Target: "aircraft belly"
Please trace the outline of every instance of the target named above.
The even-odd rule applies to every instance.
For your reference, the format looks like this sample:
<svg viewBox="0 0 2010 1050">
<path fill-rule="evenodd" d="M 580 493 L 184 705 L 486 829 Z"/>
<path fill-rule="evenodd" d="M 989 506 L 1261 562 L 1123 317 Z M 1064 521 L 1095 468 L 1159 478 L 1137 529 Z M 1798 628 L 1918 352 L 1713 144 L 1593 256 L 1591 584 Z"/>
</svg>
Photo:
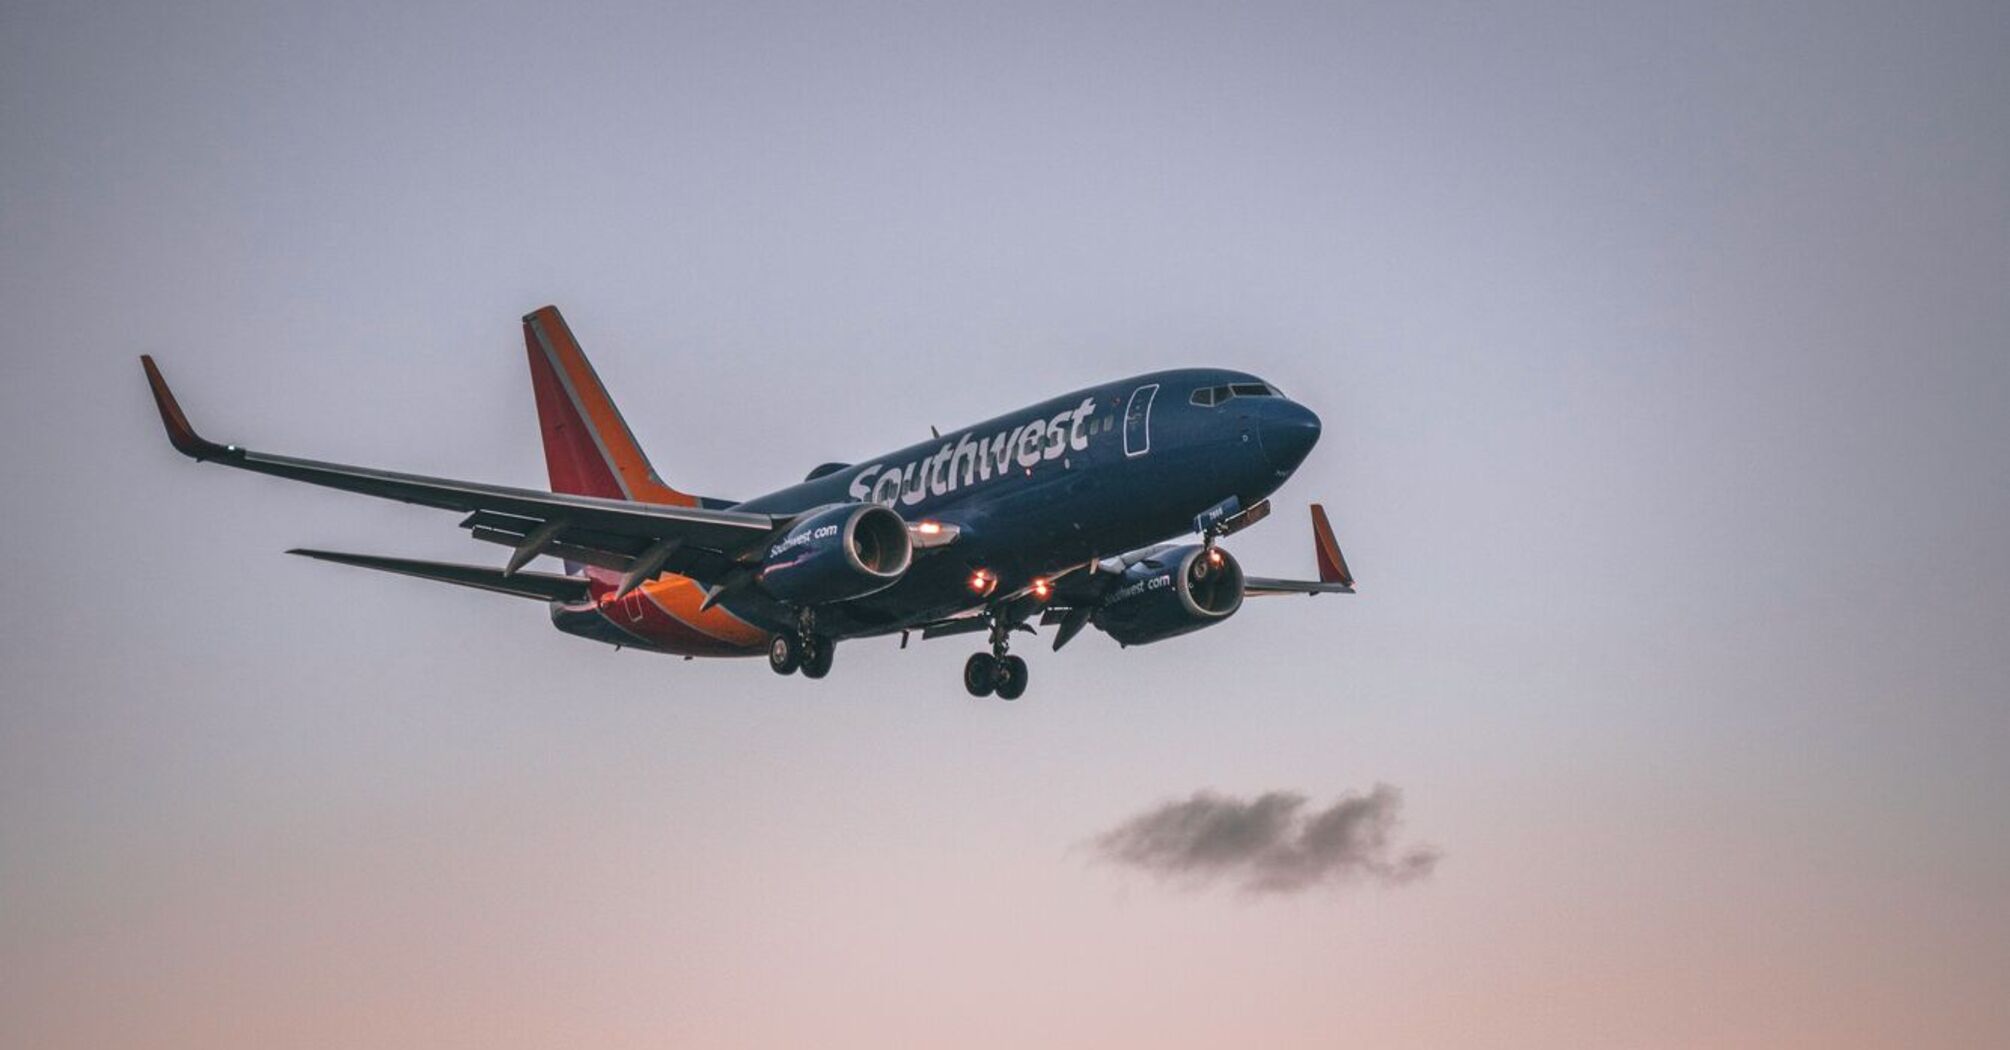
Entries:
<svg viewBox="0 0 2010 1050">
<path fill-rule="evenodd" d="M 752 656 L 762 654 L 771 630 L 723 606 L 700 610 L 705 593 L 692 579 L 668 574 L 617 599 L 603 589 L 590 604 L 553 607 L 554 624 L 561 630 L 613 644 L 690 656 Z"/>
</svg>

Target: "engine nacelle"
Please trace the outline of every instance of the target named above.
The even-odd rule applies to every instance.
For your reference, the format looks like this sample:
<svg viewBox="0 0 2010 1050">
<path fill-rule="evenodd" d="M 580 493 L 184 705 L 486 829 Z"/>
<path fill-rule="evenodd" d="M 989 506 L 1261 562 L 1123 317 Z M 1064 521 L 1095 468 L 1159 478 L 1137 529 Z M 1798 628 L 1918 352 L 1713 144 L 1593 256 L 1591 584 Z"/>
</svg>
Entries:
<svg viewBox="0 0 2010 1050">
<path fill-rule="evenodd" d="M 1170 549 L 1127 568 L 1118 587 L 1109 593 L 1092 617 L 1092 622 L 1122 645 L 1140 645 L 1184 634 L 1221 622 L 1239 609 L 1244 596 L 1244 576 L 1236 560 L 1224 550 L 1196 544 Z"/>
<path fill-rule="evenodd" d="M 912 562 L 912 547 L 906 523 L 896 512 L 877 504 L 838 504 L 804 514 L 768 551 L 757 574 L 760 587 L 779 601 L 799 605 L 819 605 L 862 597 L 890 587 L 900 579 Z"/>
</svg>

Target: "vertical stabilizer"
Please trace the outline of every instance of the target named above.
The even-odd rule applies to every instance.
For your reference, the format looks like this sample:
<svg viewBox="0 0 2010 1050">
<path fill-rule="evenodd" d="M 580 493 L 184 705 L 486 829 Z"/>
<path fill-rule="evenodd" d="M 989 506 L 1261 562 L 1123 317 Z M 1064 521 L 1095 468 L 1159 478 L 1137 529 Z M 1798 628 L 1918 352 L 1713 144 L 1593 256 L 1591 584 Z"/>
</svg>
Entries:
<svg viewBox="0 0 2010 1050">
<path fill-rule="evenodd" d="M 551 487 L 554 492 L 677 506 L 698 506 L 701 500 L 665 484 L 654 470 L 556 307 L 547 305 L 522 318 Z"/>
</svg>

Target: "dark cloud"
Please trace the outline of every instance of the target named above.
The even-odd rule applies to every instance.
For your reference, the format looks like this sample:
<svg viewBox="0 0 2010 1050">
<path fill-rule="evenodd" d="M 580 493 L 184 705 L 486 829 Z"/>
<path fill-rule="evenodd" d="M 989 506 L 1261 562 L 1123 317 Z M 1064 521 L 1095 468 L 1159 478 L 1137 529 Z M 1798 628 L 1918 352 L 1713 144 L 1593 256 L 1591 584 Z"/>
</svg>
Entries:
<svg viewBox="0 0 2010 1050">
<path fill-rule="evenodd" d="M 1418 846 L 1399 849 L 1390 842 L 1401 810 L 1401 791 L 1389 785 L 1378 785 L 1366 795 L 1347 795 L 1320 810 L 1306 811 L 1306 795 L 1273 791 L 1246 801 L 1204 790 L 1185 800 L 1165 803 L 1131 818 L 1093 841 L 1100 858 L 1165 877 L 1207 883 L 1226 878 L 1255 893 L 1289 893 L 1358 877 L 1398 885 L 1429 875 L 1441 856 L 1434 847 Z"/>
</svg>

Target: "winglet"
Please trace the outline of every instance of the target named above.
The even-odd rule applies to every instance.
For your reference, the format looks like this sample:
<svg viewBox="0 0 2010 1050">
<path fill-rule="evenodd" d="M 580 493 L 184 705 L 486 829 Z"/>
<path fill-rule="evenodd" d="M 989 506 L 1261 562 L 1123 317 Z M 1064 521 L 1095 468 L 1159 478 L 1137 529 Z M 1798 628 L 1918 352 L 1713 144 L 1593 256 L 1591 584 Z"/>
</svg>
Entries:
<svg viewBox="0 0 2010 1050">
<path fill-rule="evenodd" d="M 142 355 L 141 359 L 156 405 L 173 447 L 182 453 L 199 461 L 221 457 L 232 450 L 227 446 L 208 441 L 197 434 L 188 421 L 155 363 L 150 355 Z"/>
<path fill-rule="evenodd" d="M 1354 580 L 1335 538 L 1323 506 L 1314 502 L 1311 506 L 1311 512 L 1319 577 L 1322 582 L 1343 584 L 1352 587 Z"/>
</svg>

